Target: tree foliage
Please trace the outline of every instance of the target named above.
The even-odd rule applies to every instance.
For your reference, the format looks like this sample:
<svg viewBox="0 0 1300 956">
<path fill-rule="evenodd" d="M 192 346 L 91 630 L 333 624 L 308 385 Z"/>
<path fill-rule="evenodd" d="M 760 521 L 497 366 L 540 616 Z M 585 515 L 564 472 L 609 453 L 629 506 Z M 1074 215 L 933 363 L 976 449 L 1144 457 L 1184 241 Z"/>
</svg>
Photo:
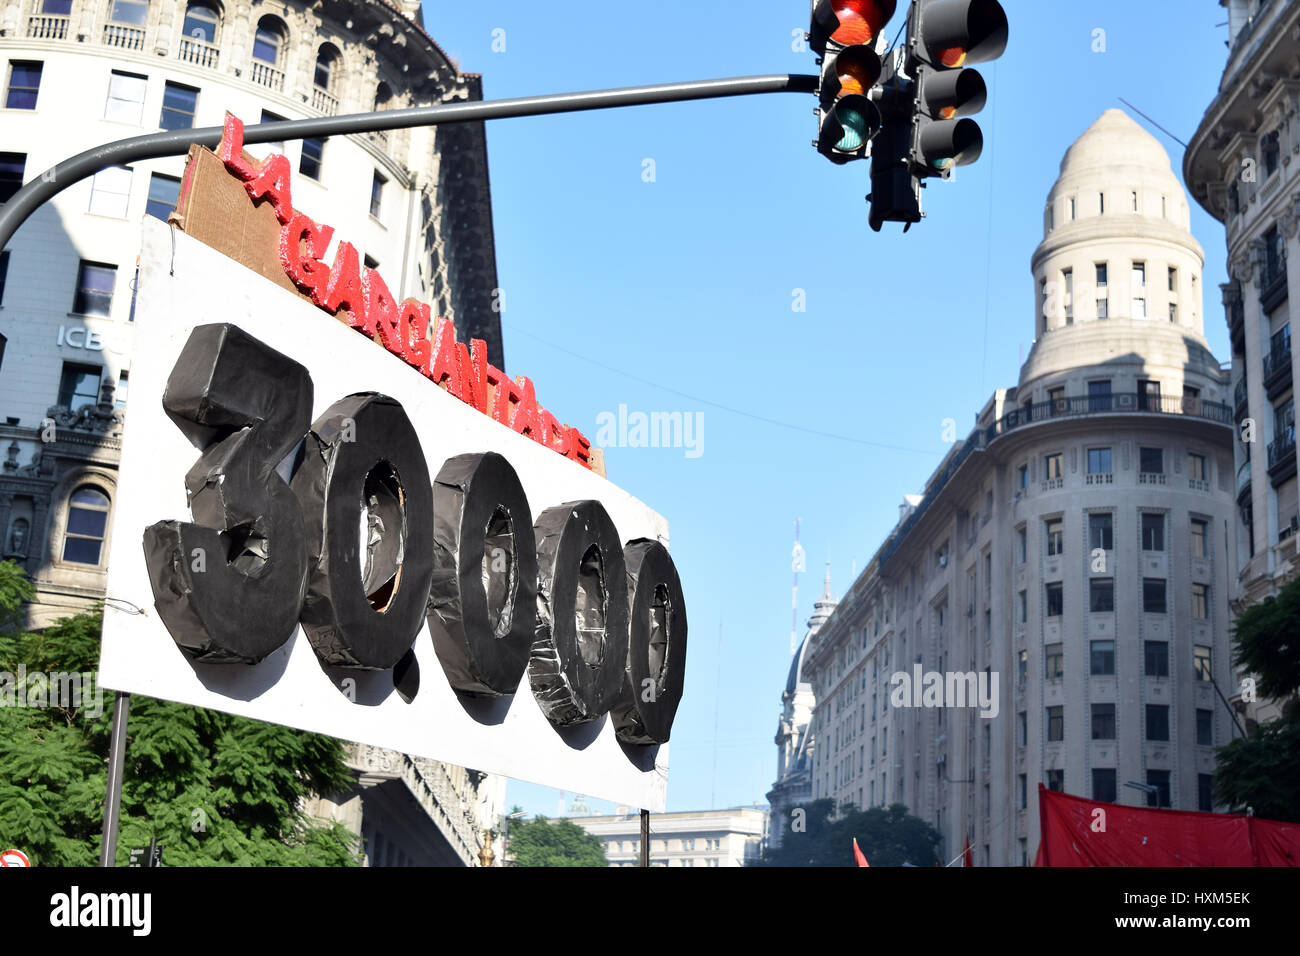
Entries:
<svg viewBox="0 0 1300 956">
<path fill-rule="evenodd" d="M 833 818 L 834 802 L 825 798 L 811 802 L 787 820 L 772 820 L 772 826 L 786 827 L 780 848 L 767 850 L 758 865 L 799 867 L 820 866 L 856 866 L 852 845 L 855 838 L 871 866 L 901 866 L 905 864 L 928 867 L 936 864 L 940 835 L 934 828 L 919 818 L 909 815 L 903 803 L 860 811 L 852 804 L 843 804 L 839 818 Z"/>
<path fill-rule="evenodd" d="M 1300 577 L 1286 584 L 1278 593 L 1242 611 L 1234 625 L 1234 663 L 1256 677 L 1257 695 L 1282 701 L 1283 716 L 1258 726 L 1249 737 L 1239 738 L 1218 749 L 1214 783 L 1215 799 L 1233 808 L 1251 807 L 1256 816 L 1287 821 L 1300 821 L 1300 710 L 1295 699 L 1300 690 Z"/>
<path fill-rule="evenodd" d="M 587 866 L 602 867 L 608 865 L 602 842 L 577 825 L 566 819 L 552 821 L 542 815 L 530 821 L 511 821 L 509 829 L 509 848 L 517 867 L 580 867 Z"/>
<path fill-rule="evenodd" d="M 12 560 L 0 561 L 0 629 L 7 630 L 18 610 L 25 602 L 30 601 L 34 594 L 34 590 L 22 566 Z"/>
<path fill-rule="evenodd" d="M 125 866 L 131 847 L 147 845 L 152 836 L 165 846 L 164 865 L 351 865 L 358 862 L 356 839 L 341 823 L 321 824 L 304 814 L 301 803 L 312 793 L 338 792 L 351 782 L 339 740 L 200 708 L 133 695 L 130 702 L 117 863 Z M 0 704 L 19 702 L 19 695 L 46 706 L 0 706 L 0 844 L 23 849 L 35 864 L 86 866 L 98 862 L 113 702 L 113 691 L 103 691 L 100 705 L 84 691 L 79 699 L 41 692 L 42 674 L 95 671 L 99 654 L 100 614 L 84 614 L 64 620 L 41 632 L 0 636 L 0 671 L 10 674 L 8 685 L 0 684 Z M 26 669 L 28 686 L 20 691 L 13 685 L 20 666 Z M 92 690 L 100 691 L 96 673 Z"/>
</svg>

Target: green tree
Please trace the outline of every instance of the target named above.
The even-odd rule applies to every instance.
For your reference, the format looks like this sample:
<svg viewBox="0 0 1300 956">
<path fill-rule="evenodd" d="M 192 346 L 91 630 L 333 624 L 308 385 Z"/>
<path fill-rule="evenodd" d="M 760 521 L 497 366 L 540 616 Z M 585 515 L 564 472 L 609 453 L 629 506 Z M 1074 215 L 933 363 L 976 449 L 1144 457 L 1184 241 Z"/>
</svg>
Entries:
<svg viewBox="0 0 1300 956">
<path fill-rule="evenodd" d="M 352 865 L 358 861 L 355 837 L 340 823 L 324 825 L 303 814 L 299 803 L 311 793 L 338 792 L 351 782 L 340 742 L 332 738 L 199 708 L 133 694 L 130 709 L 117 858 L 125 866 L 131 847 L 147 845 L 152 836 L 165 846 L 164 865 Z M 35 706 L 0 706 L 0 845 L 19 847 L 38 865 L 92 865 L 98 860 L 113 702 L 111 691 L 103 692 L 102 713 L 94 700 L 51 700 L 38 674 L 93 672 L 98 665 L 101 615 L 81 614 L 40 632 L 0 636 L 0 697 L 0 703 L 18 703 L 18 693 Z M 21 665 L 27 670 L 27 687 L 17 688 L 14 679 Z"/>
<path fill-rule="evenodd" d="M 509 848 L 517 867 L 578 867 L 587 866 L 602 867 L 608 865 L 601 841 L 567 819 L 552 821 L 541 815 L 530 821 L 511 821 L 509 829 Z"/>
<path fill-rule="evenodd" d="M 1251 807 L 1257 817 L 1300 822 L 1300 707 L 1296 698 L 1300 691 L 1300 577 L 1285 585 L 1276 596 L 1271 596 L 1241 612 L 1234 624 L 1234 664 L 1256 677 L 1256 692 L 1260 697 L 1278 699 L 1282 704 L 1282 717 L 1255 727 L 1251 736 L 1236 739 L 1218 749 L 1214 782 L 1215 800 L 1232 807 Z"/>
<path fill-rule="evenodd" d="M 773 820 L 772 825 L 787 827 L 780 849 L 767 849 L 758 866 L 856 866 L 852 845 L 855 838 L 871 866 L 934 866 L 938 861 L 939 833 L 923 820 L 908 814 L 906 806 L 897 803 L 885 808 L 877 807 L 862 811 L 851 804 L 842 804 L 840 817 L 833 818 L 834 804 L 829 798 L 811 802 L 788 820 Z"/>
<path fill-rule="evenodd" d="M 34 590 L 23 568 L 12 560 L 0 561 L 0 630 L 7 631 L 19 608 L 33 597 Z"/>
</svg>

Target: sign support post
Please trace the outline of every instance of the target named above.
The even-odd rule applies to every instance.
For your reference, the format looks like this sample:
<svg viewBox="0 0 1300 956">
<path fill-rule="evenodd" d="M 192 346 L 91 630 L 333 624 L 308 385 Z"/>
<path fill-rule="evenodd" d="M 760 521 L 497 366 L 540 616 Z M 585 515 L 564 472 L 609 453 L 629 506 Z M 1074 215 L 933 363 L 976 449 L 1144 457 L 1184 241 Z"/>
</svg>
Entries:
<svg viewBox="0 0 1300 956">
<path fill-rule="evenodd" d="M 117 691 L 114 700 L 114 714 L 112 723 L 100 860 L 100 867 L 114 867 L 120 817 L 120 803 L 124 764 L 124 757 L 130 701 L 130 693 Z"/>
</svg>

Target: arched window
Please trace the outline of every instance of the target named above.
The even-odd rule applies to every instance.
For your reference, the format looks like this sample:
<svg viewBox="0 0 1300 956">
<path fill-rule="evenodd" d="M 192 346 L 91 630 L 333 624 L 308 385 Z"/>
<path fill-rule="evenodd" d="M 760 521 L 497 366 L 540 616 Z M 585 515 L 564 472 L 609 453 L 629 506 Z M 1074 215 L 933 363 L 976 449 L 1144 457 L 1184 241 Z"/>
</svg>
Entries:
<svg viewBox="0 0 1300 956">
<path fill-rule="evenodd" d="M 148 0 L 112 0 L 110 18 L 112 22 L 140 27 L 144 26 L 148 10 Z"/>
<path fill-rule="evenodd" d="M 382 81 L 377 85 L 374 104 L 374 110 L 378 111 L 390 108 L 391 101 L 393 96 L 391 88 L 384 82 Z"/>
<path fill-rule="evenodd" d="M 340 54 L 337 48 L 326 42 L 319 49 L 315 67 L 314 80 L 315 86 L 326 91 L 332 91 L 332 85 L 336 77 L 340 59 Z"/>
<path fill-rule="evenodd" d="M 62 557 L 64 561 L 95 565 L 100 565 L 110 503 L 109 498 L 98 488 L 88 485 L 83 485 L 74 490 L 70 497 Z"/>
<path fill-rule="evenodd" d="M 182 29 L 184 37 L 193 40 L 197 40 L 210 44 L 216 44 L 218 28 L 221 19 L 219 11 L 215 6 L 203 0 L 188 3 Z"/>
<path fill-rule="evenodd" d="M 277 17 L 267 15 L 261 18 L 258 24 L 253 45 L 253 58 L 260 61 L 274 66 L 278 64 L 286 33 L 283 23 Z"/>
</svg>

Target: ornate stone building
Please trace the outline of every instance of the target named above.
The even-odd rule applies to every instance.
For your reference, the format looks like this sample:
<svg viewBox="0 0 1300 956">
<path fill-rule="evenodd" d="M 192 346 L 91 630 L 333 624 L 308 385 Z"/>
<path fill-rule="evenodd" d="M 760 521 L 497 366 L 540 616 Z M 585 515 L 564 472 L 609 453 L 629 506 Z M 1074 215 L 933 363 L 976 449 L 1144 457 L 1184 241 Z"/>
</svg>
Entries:
<svg viewBox="0 0 1300 956">
<path fill-rule="evenodd" d="M 955 858 L 969 839 L 978 865 L 1026 865 L 1038 846 L 1037 784 L 1103 801 L 1210 811 L 1214 747 L 1229 741 L 1235 724 L 1214 688 L 1230 689 L 1228 599 L 1235 575 L 1231 385 L 1204 341 L 1201 296 L 1202 250 L 1190 233 L 1188 204 L 1161 145 L 1120 110 L 1108 110 L 1069 148 L 1044 212 L 1043 237 L 1030 263 L 1038 296 L 1036 339 L 1014 388 L 998 389 L 976 416 L 976 429 L 947 454 L 919 497 L 905 502 L 898 525 L 811 641 L 801 666 L 815 693 L 813 795 L 867 807 L 900 802 L 939 830 L 946 860 Z M 932 698 L 902 684 L 931 672 L 940 675 L 942 693 Z"/>
<path fill-rule="evenodd" d="M 786 827 L 791 823 L 791 811 L 808 803 L 812 798 L 813 739 L 809 729 L 815 702 L 812 686 L 804 673 L 805 656 L 814 636 L 837 605 L 831 594 L 830 574 L 828 565 L 822 597 L 814 604 L 814 612 L 808 623 L 808 630 L 792 659 L 786 686 L 782 695 L 782 713 L 775 738 L 778 751 L 777 778 L 767 795 L 772 823 L 768 843 L 774 850 L 781 846 Z"/>
<path fill-rule="evenodd" d="M 1290 320 L 1297 308 L 1289 299 L 1289 287 L 1300 285 L 1300 3 L 1296 0 L 1222 0 L 1229 13 L 1229 53 L 1217 96 L 1210 104 L 1184 156 L 1184 177 L 1194 198 L 1226 227 L 1230 281 L 1221 288 L 1231 342 L 1234 414 L 1242 432 L 1234 450 L 1236 470 L 1237 607 L 1258 603 L 1295 577 L 1300 561 L 1300 517 L 1295 444 L 1294 382 L 1300 374 L 1300 354 L 1291 348 Z M 1275 702 L 1262 702 L 1259 707 L 1237 700 L 1248 720 L 1266 720 L 1278 714 Z"/>
<path fill-rule="evenodd" d="M 482 99 L 480 76 L 462 73 L 425 30 L 419 0 L 0 0 L 0 109 L 0 202 L 57 162 L 97 144 L 150 132 L 220 125 L 227 110 L 250 123 Z M 136 258 L 143 215 L 166 219 L 176 204 L 184 158 L 172 157 L 107 169 L 59 194 L 26 223 L 0 258 L 0 549 L 27 569 L 38 591 L 27 623 L 38 627 L 103 599 L 122 426 L 128 407 Z M 283 151 L 294 165 L 294 205 L 354 244 L 399 297 L 415 297 L 454 321 L 459 339 L 484 338 L 492 361 L 503 369 L 485 134 L 481 123 L 312 139 L 249 147 L 257 155 Z M 388 834 L 387 849 L 366 848 L 372 862 L 472 861 L 484 829 L 497 823 L 504 781 L 395 755 L 378 767 L 364 749 L 353 753 L 359 787 L 347 813 L 370 844 Z M 399 820 L 390 792 L 401 785 L 407 793 L 406 809 L 425 808 Z"/>
</svg>

